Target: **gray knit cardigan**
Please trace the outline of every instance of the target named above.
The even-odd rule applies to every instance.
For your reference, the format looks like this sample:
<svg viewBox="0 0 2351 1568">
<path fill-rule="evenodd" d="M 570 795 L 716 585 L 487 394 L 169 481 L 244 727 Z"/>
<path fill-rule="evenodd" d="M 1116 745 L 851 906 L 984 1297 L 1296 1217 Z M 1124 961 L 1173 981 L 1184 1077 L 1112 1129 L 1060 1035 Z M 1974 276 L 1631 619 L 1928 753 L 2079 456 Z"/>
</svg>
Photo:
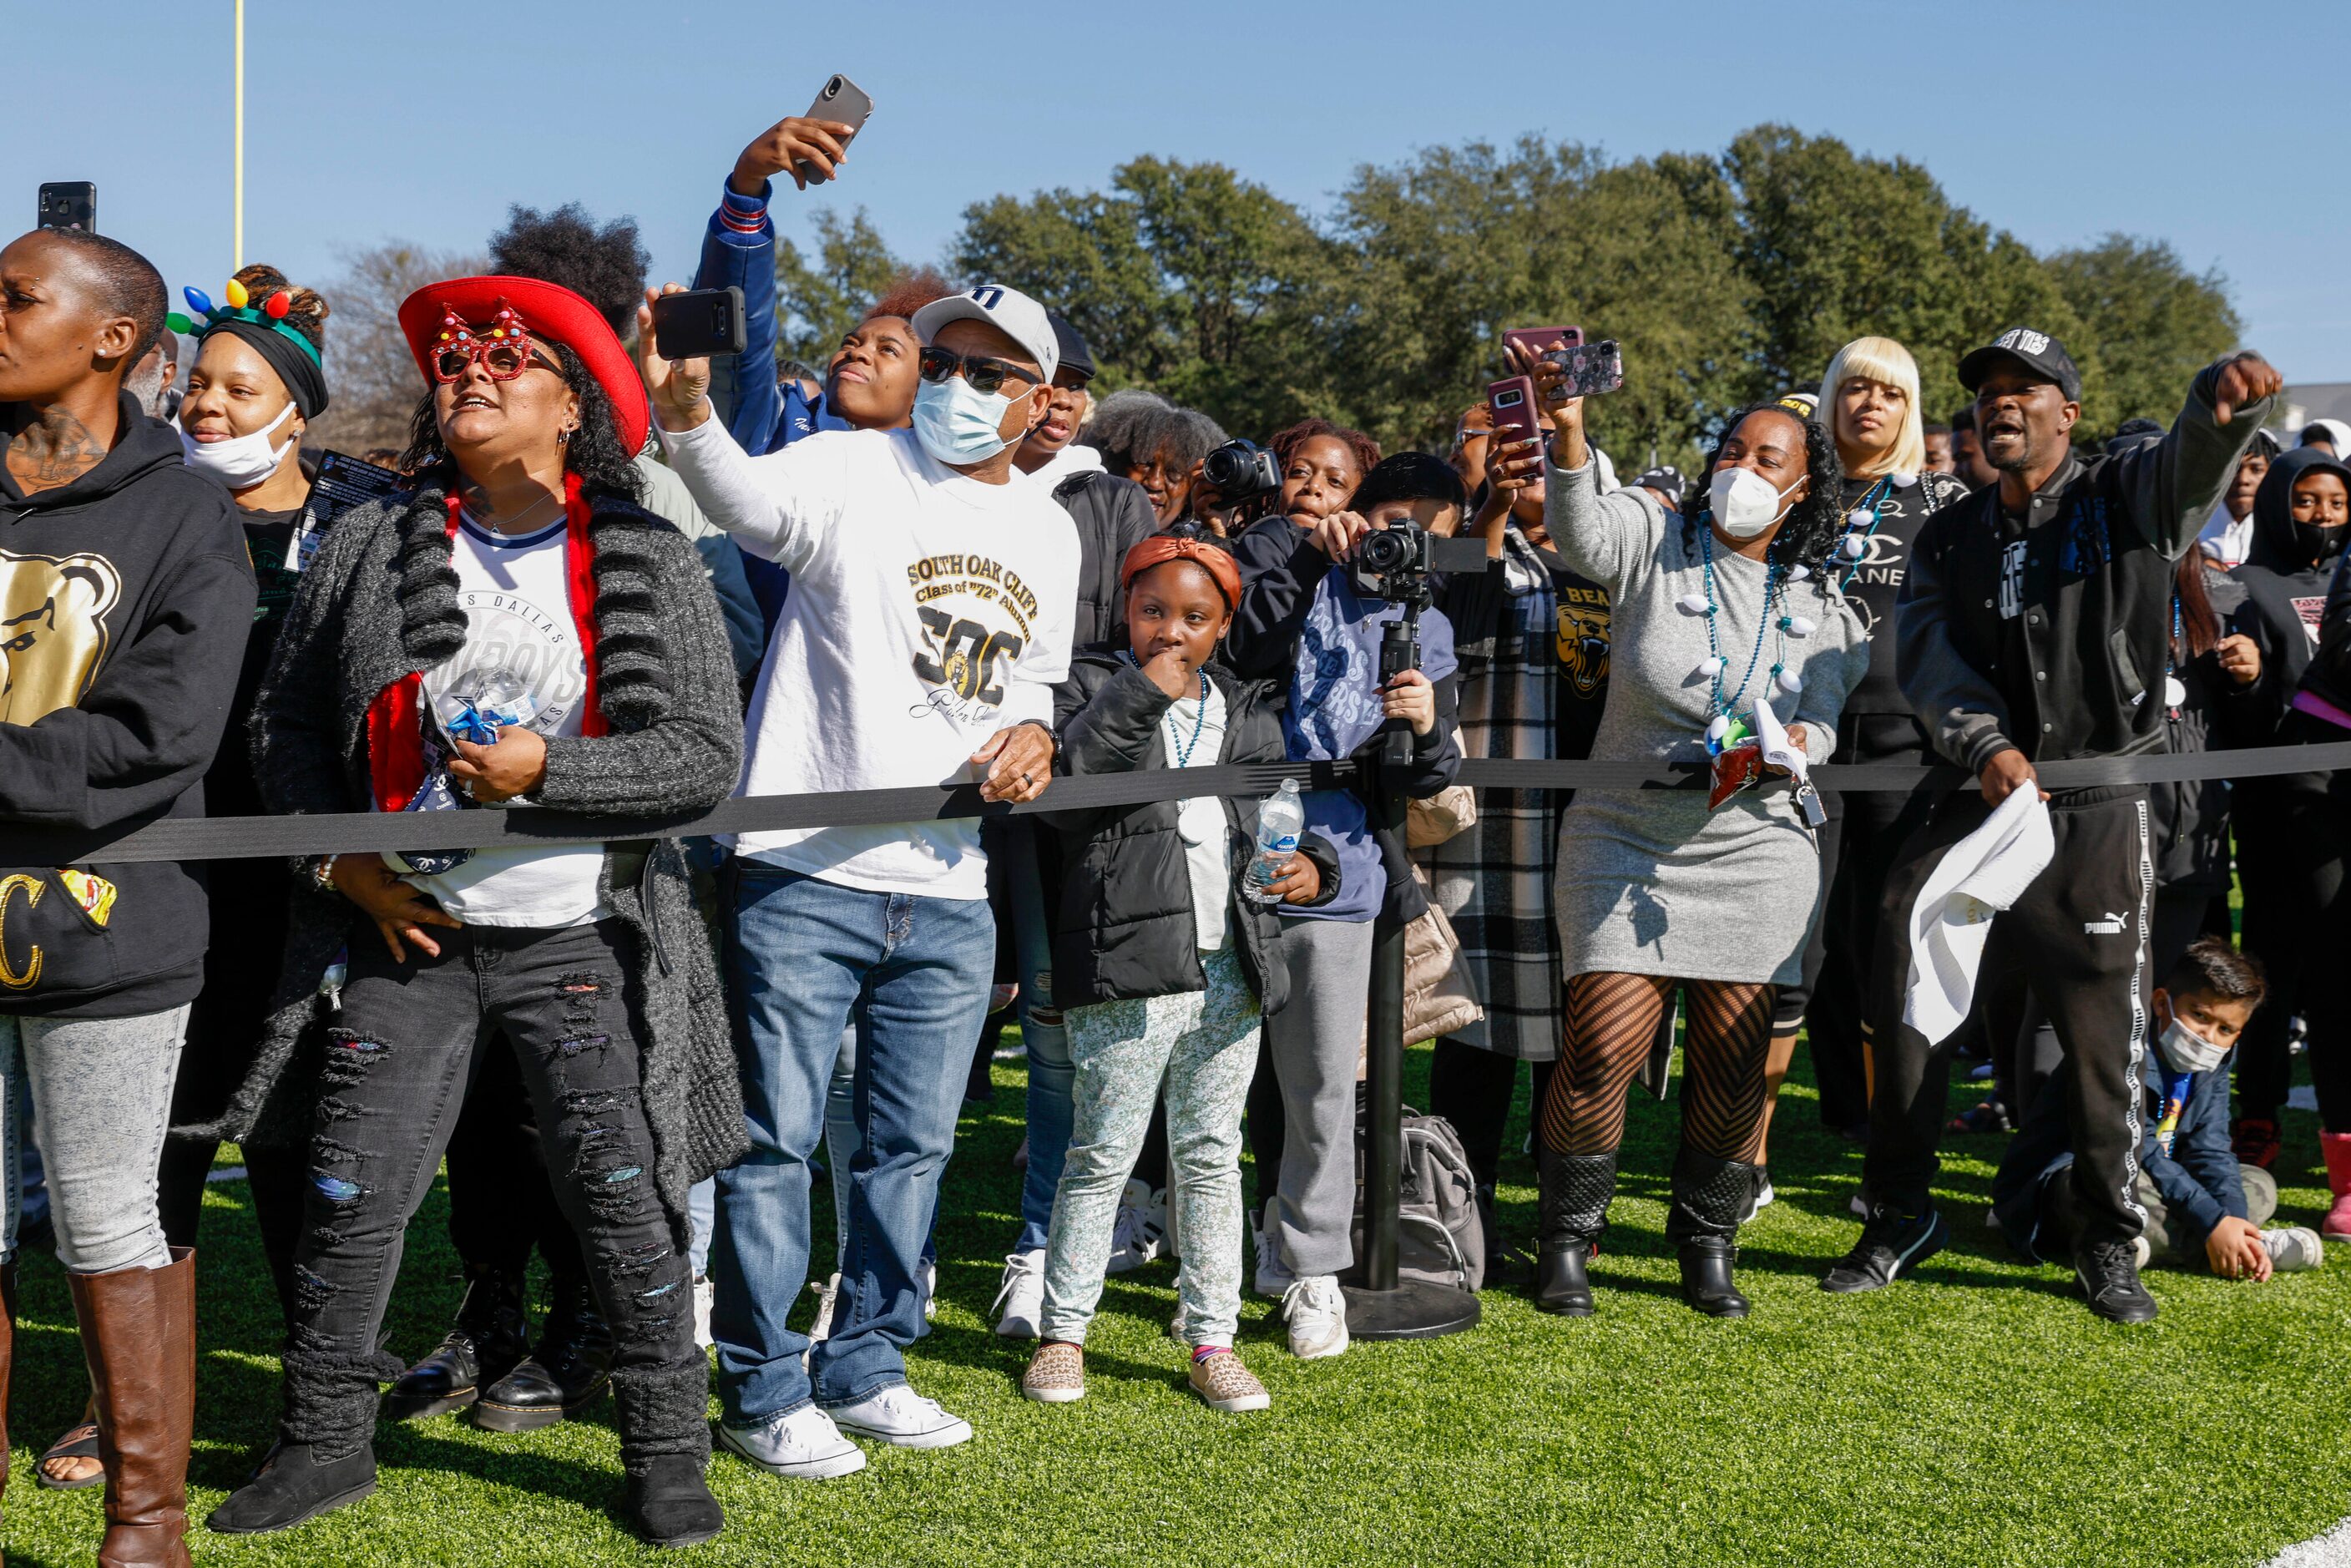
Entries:
<svg viewBox="0 0 2351 1568">
<path fill-rule="evenodd" d="M 277 813 L 357 812 L 372 806 L 365 716 L 377 694 L 396 681 L 443 664 L 461 651 L 466 625 L 451 557 L 444 490 L 429 482 L 412 497 L 372 503 L 340 517 L 303 576 L 251 721 L 254 767 L 265 803 Z M 539 804 L 553 810 L 654 815 L 704 811 L 728 796 L 739 778 L 743 737 L 734 671 L 722 618 L 694 546 L 668 524 L 619 497 L 597 497 L 590 524 L 599 703 L 610 733 L 597 737 L 549 738 Z M 689 1186 L 737 1160 L 747 1146 L 737 1066 L 711 928 L 680 843 L 656 841 L 639 878 L 618 883 L 608 849 L 601 894 L 631 936 L 630 971 L 643 1046 L 643 1102 L 657 1150 L 657 1187 L 674 1215 L 684 1214 Z M 352 930 L 353 905 L 314 886 L 306 871 L 296 879 L 284 967 L 254 1065 L 208 1135 L 306 1145 L 328 1011 L 318 993 L 322 976 Z"/>
</svg>

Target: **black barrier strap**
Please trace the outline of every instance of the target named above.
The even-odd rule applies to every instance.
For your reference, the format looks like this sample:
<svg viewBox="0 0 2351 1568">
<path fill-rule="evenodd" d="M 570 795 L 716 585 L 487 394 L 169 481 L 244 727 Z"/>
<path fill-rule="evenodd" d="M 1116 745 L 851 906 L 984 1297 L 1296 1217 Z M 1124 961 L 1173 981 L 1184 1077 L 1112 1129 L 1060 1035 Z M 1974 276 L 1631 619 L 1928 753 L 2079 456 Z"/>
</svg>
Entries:
<svg viewBox="0 0 2351 1568">
<path fill-rule="evenodd" d="M 1349 762 L 1237 765 L 1056 779 L 1041 800 L 1016 807 L 982 803 L 975 785 L 733 799 L 704 815 L 650 817 L 590 816 L 530 809 L 413 813 L 361 813 L 152 821 L 98 830 L 0 828 L 0 866 L 247 859 L 391 851 L 545 847 L 653 838 L 880 824 L 1104 808 L 1210 795 L 1255 798 L 1270 794 L 1286 777 L 1311 789 L 1353 783 L 1356 767 Z M 2262 777 L 2351 768 L 2351 742 L 2336 744 L 2049 762 L 2037 768 L 2044 787 L 2059 789 Z M 1460 768 L 1463 785 L 1518 789 L 1698 788 L 1703 775 L 1651 762 L 1468 759 Z M 1813 770 L 1821 787 L 1850 793 L 1971 788 L 1974 780 L 1957 768 L 1844 764 Z"/>
</svg>

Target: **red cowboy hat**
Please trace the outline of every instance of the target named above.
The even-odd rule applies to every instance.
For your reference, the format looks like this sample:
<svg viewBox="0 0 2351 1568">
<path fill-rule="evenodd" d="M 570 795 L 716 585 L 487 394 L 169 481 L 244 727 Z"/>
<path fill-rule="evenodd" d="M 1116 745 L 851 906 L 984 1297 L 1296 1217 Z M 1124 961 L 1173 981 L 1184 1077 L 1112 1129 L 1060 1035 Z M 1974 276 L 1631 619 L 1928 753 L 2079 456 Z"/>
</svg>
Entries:
<svg viewBox="0 0 2351 1568">
<path fill-rule="evenodd" d="M 421 371 L 431 381 L 430 361 L 449 312 L 476 329 L 493 320 L 502 304 L 513 308 L 529 333 L 570 350 L 595 379 L 612 405 L 618 437 L 625 452 L 634 457 L 643 447 L 651 423 L 648 398 L 632 361 L 601 314 L 580 295 L 549 281 L 517 277 L 473 277 L 431 284 L 413 293 L 400 306 L 397 319 Z"/>
</svg>

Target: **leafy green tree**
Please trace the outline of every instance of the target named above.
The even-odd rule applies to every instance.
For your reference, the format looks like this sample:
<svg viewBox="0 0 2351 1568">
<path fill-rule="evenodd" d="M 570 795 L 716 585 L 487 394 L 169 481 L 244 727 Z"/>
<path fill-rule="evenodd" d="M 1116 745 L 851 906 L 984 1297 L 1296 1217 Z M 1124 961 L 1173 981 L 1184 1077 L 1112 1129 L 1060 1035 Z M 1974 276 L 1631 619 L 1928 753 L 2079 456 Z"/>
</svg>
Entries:
<svg viewBox="0 0 2351 1568">
<path fill-rule="evenodd" d="M 2198 370 L 2241 342 L 2241 322 L 2227 298 L 2225 279 L 2217 270 L 2199 277 L 2189 272 L 2169 243 L 2111 233 L 2094 246 L 2055 253 L 2045 263 L 2084 328 L 2083 336 L 2105 371 L 2105 401 L 2095 431 L 2103 435 L 2126 418 L 2146 417 L 2168 424 L 2180 407 L 2187 387 Z"/>
<path fill-rule="evenodd" d="M 833 208 L 819 207 L 810 215 L 817 235 L 813 261 L 792 240 L 778 235 L 776 251 L 779 354 L 820 367 L 873 300 L 913 269 L 910 264 L 893 254 L 862 206 L 845 223 Z"/>
</svg>

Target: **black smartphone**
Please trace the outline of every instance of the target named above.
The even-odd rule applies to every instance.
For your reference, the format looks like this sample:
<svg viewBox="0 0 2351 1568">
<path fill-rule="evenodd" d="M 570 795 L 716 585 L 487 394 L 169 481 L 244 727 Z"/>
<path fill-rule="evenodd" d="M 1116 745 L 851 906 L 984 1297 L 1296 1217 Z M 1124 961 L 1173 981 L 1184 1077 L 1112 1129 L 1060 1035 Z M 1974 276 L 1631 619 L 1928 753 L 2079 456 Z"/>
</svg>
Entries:
<svg viewBox="0 0 2351 1568">
<path fill-rule="evenodd" d="M 806 117 L 846 123 L 852 126 L 852 138 L 862 126 L 873 108 L 869 95 L 843 74 L 831 77 L 813 99 Z M 810 184 L 822 183 L 827 178 L 803 161 L 793 166 Z M 845 152 L 847 139 L 842 139 Z"/>
<path fill-rule="evenodd" d="M 743 351 L 746 340 L 745 303 L 741 287 L 731 286 L 721 288 L 687 291 L 660 297 L 653 306 L 653 326 L 656 350 L 664 358 L 674 361 L 718 355 L 737 355 Z"/>
<path fill-rule="evenodd" d="M 97 232 L 96 214 L 96 185 L 89 182 L 55 182 L 42 183 L 38 188 L 38 213 L 37 226 L 53 228 L 76 228 L 93 233 Z"/>
<path fill-rule="evenodd" d="M 1623 371 L 1620 343 L 1616 340 L 1605 340 L 1553 350 L 1542 357 L 1565 371 L 1567 395 L 1586 396 L 1611 392 L 1622 389 Z"/>
</svg>

